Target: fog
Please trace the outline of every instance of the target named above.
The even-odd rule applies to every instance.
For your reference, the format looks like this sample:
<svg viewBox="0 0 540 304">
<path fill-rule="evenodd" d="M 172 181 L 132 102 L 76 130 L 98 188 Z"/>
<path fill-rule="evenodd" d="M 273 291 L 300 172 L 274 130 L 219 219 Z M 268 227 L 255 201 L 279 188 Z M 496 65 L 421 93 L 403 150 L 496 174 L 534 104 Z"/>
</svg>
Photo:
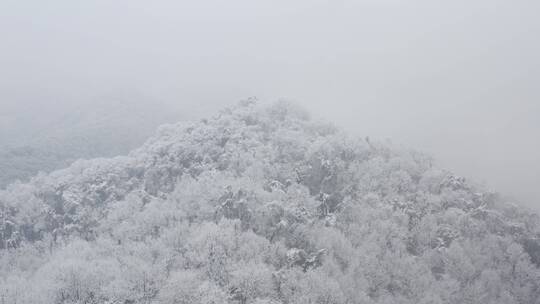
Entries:
<svg viewBox="0 0 540 304">
<path fill-rule="evenodd" d="M 0 145 L 14 141 L 20 132 L 30 133 L 40 127 L 39 118 L 68 115 L 85 104 L 128 95 L 130 102 L 158 102 L 173 107 L 188 116 L 199 117 L 250 96 L 265 100 L 288 99 L 305 105 L 313 114 L 332 121 L 355 134 L 385 139 L 431 154 L 444 167 L 517 199 L 527 205 L 540 209 L 540 37 L 539 2 L 534 0 L 412 1 L 387 0 L 211 1 L 25 1 L 1 0 L 0 9 Z"/>
</svg>

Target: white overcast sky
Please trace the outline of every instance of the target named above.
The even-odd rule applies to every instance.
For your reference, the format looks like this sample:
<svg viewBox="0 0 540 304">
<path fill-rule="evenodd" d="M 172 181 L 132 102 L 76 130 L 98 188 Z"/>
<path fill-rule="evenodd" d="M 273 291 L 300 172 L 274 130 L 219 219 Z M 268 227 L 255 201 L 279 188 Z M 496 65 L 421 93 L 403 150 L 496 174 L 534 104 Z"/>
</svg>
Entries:
<svg viewBox="0 0 540 304">
<path fill-rule="evenodd" d="M 13 108 L 42 113 L 48 108 L 58 111 L 96 96 L 120 94 L 139 95 L 171 103 L 193 113 L 204 113 L 253 95 L 266 100 L 284 98 L 304 104 L 316 115 L 324 117 L 359 135 L 385 138 L 430 153 L 445 167 L 520 199 L 531 206 L 540 207 L 540 43 L 540 0 L 454 0 L 450 1 L 384 0 L 203 0 L 193 1 L 91 0 L 85 1 L 63 0 L 0 0 L 0 118 Z"/>
</svg>

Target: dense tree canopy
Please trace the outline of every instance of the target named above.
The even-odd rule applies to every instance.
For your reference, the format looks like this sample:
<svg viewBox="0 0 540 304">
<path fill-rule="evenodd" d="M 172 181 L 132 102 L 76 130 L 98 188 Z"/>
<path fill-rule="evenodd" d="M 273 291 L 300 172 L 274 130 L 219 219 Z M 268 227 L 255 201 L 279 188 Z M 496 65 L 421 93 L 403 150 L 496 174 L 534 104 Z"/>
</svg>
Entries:
<svg viewBox="0 0 540 304">
<path fill-rule="evenodd" d="M 224 110 L 214 117 L 194 123 L 161 126 L 154 137 L 126 156 L 77 162 L 66 169 L 34 177 L 28 184 L 17 183 L 0 192 L 0 303 L 123 303 L 207 303 L 305 304 L 424 303 L 537 303 L 540 296 L 540 221 L 537 215 L 503 202 L 496 194 L 487 192 L 448 172 L 434 167 L 430 159 L 422 154 L 374 141 L 351 138 L 331 125 L 313 120 L 301 109 L 285 102 L 261 107 L 246 100 L 234 108 Z"/>
</svg>

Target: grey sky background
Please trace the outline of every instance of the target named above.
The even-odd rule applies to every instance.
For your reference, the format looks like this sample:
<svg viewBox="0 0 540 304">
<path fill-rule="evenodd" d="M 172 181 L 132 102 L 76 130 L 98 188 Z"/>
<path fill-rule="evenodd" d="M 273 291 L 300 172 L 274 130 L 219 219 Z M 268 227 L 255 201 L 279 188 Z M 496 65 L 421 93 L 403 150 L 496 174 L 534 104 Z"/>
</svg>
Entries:
<svg viewBox="0 0 540 304">
<path fill-rule="evenodd" d="M 316 115 L 328 119 L 358 135 L 386 139 L 432 154 L 442 166 L 517 198 L 529 206 L 540 208 L 540 41 L 540 2 L 535 0 L 456 0 L 452 1 L 356 0 L 309 0 L 148 1 L 136 0 L 50 1 L 0 0 L 0 129 L 16 125 L 20 130 L 33 127 L 34 118 L 65 114 L 104 96 L 132 96 L 132 102 L 151 100 L 167 103 L 195 117 L 205 114 L 249 96 L 257 96 L 263 100 L 288 99 L 302 103 Z M 0 131 L 0 140 L 7 142 L 12 134 Z"/>
</svg>

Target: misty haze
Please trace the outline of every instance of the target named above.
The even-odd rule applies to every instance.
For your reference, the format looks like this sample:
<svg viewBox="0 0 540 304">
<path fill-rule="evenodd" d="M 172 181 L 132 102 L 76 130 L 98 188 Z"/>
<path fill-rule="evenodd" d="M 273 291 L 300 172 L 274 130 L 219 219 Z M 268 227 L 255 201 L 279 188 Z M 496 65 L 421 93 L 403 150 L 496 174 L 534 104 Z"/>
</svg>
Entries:
<svg viewBox="0 0 540 304">
<path fill-rule="evenodd" d="M 416 1 L 381 0 L 217 1 L 69 1 L 1 0 L 0 11 L 0 304 L 153 304 L 208 303 L 304 304 L 423 303 L 540 303 L 540 19 L 540 2 L 530 0 Z"/>
</svg>

